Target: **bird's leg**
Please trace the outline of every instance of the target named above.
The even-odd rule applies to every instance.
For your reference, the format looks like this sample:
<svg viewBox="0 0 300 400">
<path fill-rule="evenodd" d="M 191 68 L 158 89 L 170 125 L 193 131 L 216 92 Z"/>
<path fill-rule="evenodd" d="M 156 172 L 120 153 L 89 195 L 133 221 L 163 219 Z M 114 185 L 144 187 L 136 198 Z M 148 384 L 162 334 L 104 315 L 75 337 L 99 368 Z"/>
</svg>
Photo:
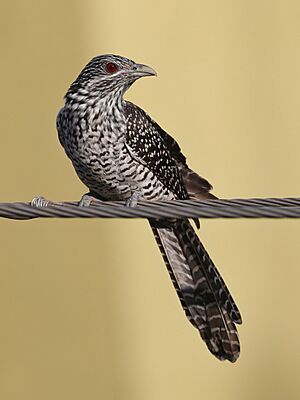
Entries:
<svg viewBox="0 0 300 400">
<path fill-rule="evenodd" d="M 81 197 L 81 198 L 78 204 L 79 207 L 89 207 L 97 198 L 90 192 L 85 194 Z"/>
<path fill-rule="evenodd" d="M 129 207 L 136 207 L 138 202 L 141 198 L 142 197 L 142 193 L 140 191 L 136 190 L 131 194 L 131 196 L 126 202 L 126 206 Z"/>
</svg>

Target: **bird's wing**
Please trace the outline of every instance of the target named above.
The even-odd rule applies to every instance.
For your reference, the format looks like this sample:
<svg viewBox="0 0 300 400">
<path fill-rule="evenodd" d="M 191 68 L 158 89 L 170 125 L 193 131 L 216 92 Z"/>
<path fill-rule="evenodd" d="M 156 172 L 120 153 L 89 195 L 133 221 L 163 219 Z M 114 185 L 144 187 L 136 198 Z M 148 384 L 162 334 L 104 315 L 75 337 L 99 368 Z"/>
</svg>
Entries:
<svg viewBox="0 0 300 400">
<path fill-rule="evenodd" d="M 170 150 L 167 143 L 164 139 L 156 125 L 147 115 L 144 111 L 130 102 L 126 102 L 126 109 L 125 107 L 127 128 L 126 135 L 126 145 L 131 156 L 148 167 L 163 184 L 167 188 L 179 199 L 187 199 L 188 195 L 177 163 Z"/>
<path fill-rule="evenodd" d="M 152 135 L 154 130 L 156 136 L 158 135 L 163 142 L 165 148 L 176 165 L 189 198 L 200 199 L 215 199 L 216 197 L 210 193 L 212 186 L 208 181 L 189 168 L 186 162 L 186 158 L 181 151 L 181 149 L 177 142 L 152 119 L 147 113 L 137 106 L 127 101 L 126 110 L 128 117 L 129 124 L 133 124 L 135 117 L 137 121 L 142 115 L 147 124 L 147 126 L 152 128 L 148 135 Z"/>
</svg>

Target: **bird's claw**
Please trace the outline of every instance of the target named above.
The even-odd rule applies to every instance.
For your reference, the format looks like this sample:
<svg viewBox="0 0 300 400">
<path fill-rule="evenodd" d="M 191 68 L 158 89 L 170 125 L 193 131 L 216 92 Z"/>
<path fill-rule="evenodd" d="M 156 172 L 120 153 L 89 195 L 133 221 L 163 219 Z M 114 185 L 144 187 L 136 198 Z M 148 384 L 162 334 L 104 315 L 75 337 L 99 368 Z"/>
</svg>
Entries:
<svg viewBox="0 0 300 400">
<path fill-rule="evenodd" d="M 47 207 L 49 205 L 53 204 L 53 202 L 41 196 L 40 196 L 33 198 L 31 202 L 30 203 L 31 206 L 34 207 L 38 208 Z"/>
<path fill-rule="evenodd" d="M 140 200 L 142 193 L 138 191 L 135 191 L 131 196 L 126 202 L 126 206 L 129 207 L 133 208 L 137 206 L 139 200 Z"/>
<path fill-rule="evenodd" d="M 81 198 L 78 205 L 80 207 L 89 207 L 94 200 L 95 202 L 95 197 L 94 197 L 89 194 L 84 194 Z"/>
</svg>

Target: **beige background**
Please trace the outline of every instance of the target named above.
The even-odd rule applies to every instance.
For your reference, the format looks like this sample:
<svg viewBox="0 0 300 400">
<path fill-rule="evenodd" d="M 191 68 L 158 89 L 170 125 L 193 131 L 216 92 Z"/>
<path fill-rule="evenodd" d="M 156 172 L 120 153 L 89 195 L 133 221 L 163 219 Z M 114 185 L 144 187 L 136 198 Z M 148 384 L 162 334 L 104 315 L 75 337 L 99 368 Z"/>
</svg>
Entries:
<svg viewBox="0 0 300 400">
<path fill-rule="evenodd" d="M 7 400 L 128 399 L 132 400 L 177 399 L 300 399 L 299 369 L 300 355 L 299 339 L 300 317 L 299 269 L 300 263 L 299 246 L 300 220 L 204 220 L 201 235 L 240 306 L 245 322 L 239 330 L 242 343 L 242 355 L 236 364 L 222 363 L 213 358 L 183 314 L 146 221 L 104 220 L 41 220 L 22 222 L 0 220 L 1 257 L 0 288 L 0 398 Z M 127 98 L 142 106 L 179 141 L 192 166 L 214 184 L 216 194 L 225 198 L 236 197 L 299 196 L 299 178 L 300 6 L 299 1 L 173 1 L 76 1 L 14 1 L 2 0 L 0 17 L 1 71 L 0 201 L 26 201 L 39 194 L 57 200 L 76 200 L 85 190 L 77 178 L 56 137 L 55 118 L 65 91 L 87 61 L 95 55 L 108 52 L 120 54 L 150 65 L 158 71 L 159 78 L 141 80 L 127 93 Z"/>
</svg>

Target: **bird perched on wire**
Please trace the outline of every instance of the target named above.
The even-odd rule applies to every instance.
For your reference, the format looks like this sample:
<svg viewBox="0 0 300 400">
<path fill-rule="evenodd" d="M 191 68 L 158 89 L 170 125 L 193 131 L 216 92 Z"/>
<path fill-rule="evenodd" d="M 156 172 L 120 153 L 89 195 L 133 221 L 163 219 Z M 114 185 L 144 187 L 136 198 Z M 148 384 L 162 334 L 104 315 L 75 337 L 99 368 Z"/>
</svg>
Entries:
<svg viewBox="0 0 300 400">
<path fill-rule="evenodd" d="M 102 55 L 94 58 L 88 63 L 66 93 L 64 106 L 60 111 L 57 118 L 57 125 L 59 140 L 82 182 L 89 188 L 89 194 L 82 197 L 80 205 L 87 207 L 93 197 L 103 200 L 125 200 L 128 206 L 135 206 L 139 199 L 148 200 L 169 200 L 194 198 L 201 199 L 210 199 L 215 198 L 210 192 L 212 187 L 207 181 L 189 168 L 177 142 L 167 133 L 144 111 L 136 105 L 124 100 L 123 96 L 127 89 L 138 79 L 142 77 L 156 75 L 155 71 L 150 67 L 117 55 Z M 188 220 L 153 220 L 149 221 L 182 306 L 190 322 L 197 328 L 212 354 L 221 360 L 236 361 L 239 355 L 240 347 L 235 323 L 241 323 L 240 313 L 223 280 Z"/>
</svg>

